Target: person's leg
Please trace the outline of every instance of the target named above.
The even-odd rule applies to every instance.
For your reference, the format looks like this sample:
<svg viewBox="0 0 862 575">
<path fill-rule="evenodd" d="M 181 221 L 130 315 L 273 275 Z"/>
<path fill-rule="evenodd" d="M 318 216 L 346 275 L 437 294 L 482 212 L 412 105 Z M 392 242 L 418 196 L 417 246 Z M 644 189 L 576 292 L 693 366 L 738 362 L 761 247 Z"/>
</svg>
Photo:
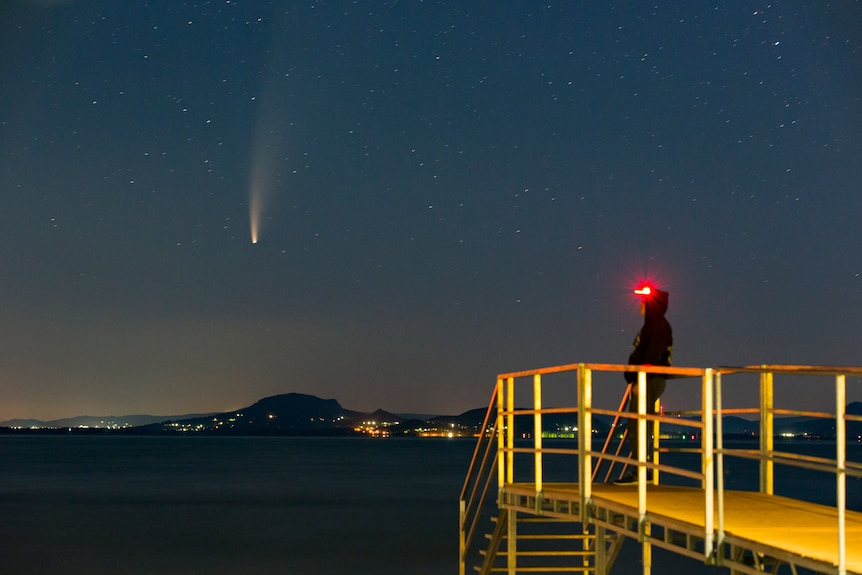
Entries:
<svg viewBox="0 0 862 575">
<path fill-rule="evenodd" d="M 666 388 L 666 380 L 664 377 L 656 375 L 650 375 L 647 379 L 647 413 L 659 414 L 659 411 L 656 407 L 656 403 Z"/>
</svg>

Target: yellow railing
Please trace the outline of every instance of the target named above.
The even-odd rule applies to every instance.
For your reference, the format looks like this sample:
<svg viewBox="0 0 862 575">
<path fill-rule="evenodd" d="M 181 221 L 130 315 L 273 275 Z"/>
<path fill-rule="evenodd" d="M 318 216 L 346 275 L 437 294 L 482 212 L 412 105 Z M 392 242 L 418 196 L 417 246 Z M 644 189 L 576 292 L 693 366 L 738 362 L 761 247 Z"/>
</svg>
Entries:
<svg viewBox="0 0 862 575">
<path fill-rule="evenodd" d="M 593 483 L 600 464 L 635 465 L 638 478 L 638 516 L 644 522 L 647 511 L 647 471 L 652 471 L 652 483 L 658 483 L 659 474 L 667 473 L 699 482 L 703 491 L 703 557 L 706 562 L 716 562 L 724 537 L 724 456 L 752 458 L 760 461 L 760 490 L 772 494 L 774 464 L 780 464 L 830 471 L 836 474 L 839 543 L 842 551 L 845 543 L 846 476 L 862 477 L 862 464 L 846 460 L 846 421 L 862 421 L 862 417 L 846 414 L 846 376 L 862 377 L 862 367 L 759 366 L 708 368 L 691 368 L 579 363 L 503 374 L 498 376 L 461 496 L 460 573 L 464 575 L 466 560 L 474 541 L 483 503 L 490 492 L 496 466 L 497 492 L 516 481 L 516 454 L 531 456 L 533 464 L 518 472 L 519 481 L 535 484 L 536 500 L 540 502 L 544 485 L 545 455 L 576 455 L 580 503 L 580 521 L 587 524 Z M 775 417 L 787 415 L 834 418 L 836 434 L 836 458 L 832 460 L 776 451 L 773 442 Z M 800 411 L 776 408 L 774 404 L 774 377 L 778 375 L 834 376 L 836 413 Z M 698 378 L 701 384 L 699 409 L 686 412 L 692 418 L 651 413 L 647 408 L 645 388 L 648 374 L 661 374 L 671 378 Z M 659 460 L 658 440 L 661 424 L 691 427 L 700 438 L 698 471 L 664 464 Z M 593 378 L 598 374 L 637 371 L 637 416 L 626 411 L 626 396 L 616 410 L 593 406 Z M 639 442 L 636 453 L 626 456 L 609 452 L 610 435 L 599 452 L 593 451 L 593 415 L 609 416 L 615 418 L 609 434 L 619 436 L 617 421 L 636 416 Z M 760 444 L 758 450 L 724 449 L 722 433 L 722 416 L 730 414 L 750 414 L 760 416 Z M 748 408 L 722 409 L 722 377 L 744 377 L 744 374 L 758 374 L 760 387 L 759 406 Z M 563 413 L 578 415 L 577 449 L 546 446 L 543 437 L 543 416 Z M 576 389 L 567 391 L 568 403 L 544 406 L 545 378 L 557 374 L 576 375 Z M 516 419 L 532 416 L 531 447 L 516 441 Z M 516 398 L 532 404 L 517 407 Z M 838 573 L 843 572 L 843 550 Z M 650 449 L 655 450 L 651 460 L 646 456 Z M 648 445 L 649 436 L 654 436 L 654 445 Z M 646 433 L 650 424 L 654 425 L 652 434 Z"/>
<path fill-rule="evenodd" d="M 725 536 L 723 510 L 724 475 L 723 470 L 725 456 L 759 460 L 760 469 L 759 476 L 759 490 L 763 493 L 774 494 L 774 468 L 776 464 L 836 474 L 835 488 L 837 517 L 838 574 L 846 574 L 846 537 L 845 520 L 847 496 L 846 489 L 846 476 L 862 477 L 862 462 L 847 460 L 847 438 L 846 427 L 848 421 L 862 422 L 862 416 L 847 413 L 847 377 L 862 377 L 862 367 L 832 366 L 761 365 L 741 367 L 721 367 L 716 370 L 716 440 L 719 456 L 718 479 L 718 504 L 717 539 L 721 544 Z M 774 442 L 776 416 L 800 416 L 834 421 L 835 459 L 815 457 L 777 450 Z M 781 408 L 775 406 L 775 378 L 780 375 L 783 381 L 798 377 L 819 377 L 834 378 L 834 413 Z M 759 450 L 730 449 L 724 448 L 721 424 L 724 415 L 749 413 L 760 415 Z M 759 382 L 759 408 L 722 409 L 722 377 L 741 377 L 745 374 L 757 374 Z"/>
</svg>

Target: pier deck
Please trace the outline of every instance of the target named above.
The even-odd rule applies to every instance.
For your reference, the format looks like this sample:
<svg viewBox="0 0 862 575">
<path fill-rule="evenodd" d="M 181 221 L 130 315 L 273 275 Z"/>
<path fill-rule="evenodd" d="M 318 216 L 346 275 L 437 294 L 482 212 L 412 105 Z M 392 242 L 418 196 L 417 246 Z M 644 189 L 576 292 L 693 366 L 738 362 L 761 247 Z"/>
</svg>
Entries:
<svg viewBox="0 0 862 575">
<path fill-rule="evenodd" d="M 744 549 L 754 549 L 772 556 L 793 556 L 830 566 L 838 566 L 837 529 L 837 509 L 780 496 L 751 492 L 725 490 L 724 495 L 724 520 L 725 542 Z M 652 525 L 669 527 L 676 532 L 696 536 L 705 532 L 703 507 L 704 493 L 702 489 L 651 484 L 647 489 L 647 515 Z M 637 485 L 592 484 L 593 517 L 604 510 L 637 517 L 638 509 Z M 541 514 L 551 516 L 565 516 L 575 512 L 573 505 L 580 499 L 579 485 L 572 483 L 545 483 L 541 495 Z M 847 573 L 862 573 L 862 513 L 847 510 L 845 516 Z M 535 483 L 514 483 L 504 486 L 504 493 L 510 509 L 531 513 L 537 513 Z"/>
</svg>

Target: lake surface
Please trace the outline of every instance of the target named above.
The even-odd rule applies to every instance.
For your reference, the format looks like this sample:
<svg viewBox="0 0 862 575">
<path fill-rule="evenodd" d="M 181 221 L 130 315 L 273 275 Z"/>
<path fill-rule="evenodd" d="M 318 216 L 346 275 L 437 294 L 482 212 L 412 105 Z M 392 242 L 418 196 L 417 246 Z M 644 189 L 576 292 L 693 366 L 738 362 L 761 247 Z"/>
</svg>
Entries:
<svg viewBox="0 0 862 575">
<path fill-rule="evenodd" d="M 104 436 L 0 436 L 0 572 L 7 574 L 209 574 L 266 573 L 381 575 L 389 574 L 448 575 L 457 573 L 458 537 L 458 495 L 475 443 L 471 440 L 428 439 L 140 437 Z M 684 572 L 696 575 L 727 572 L 654 551 L 654 572 Z M 628 540 L 611 573 L 620 575 L 640 573 L 638 544 Z M 790 488 L 834 498 L 834 480 L 810 478 L 788 481 Z M 751 465 L 743 464 L 728 475 L 737 484 L 751 483 Z M 859 480 L 848 480 L 849 507 L 861 507 Z M 802 447 L 821 451 L 829 446 Z"/>
</svg>

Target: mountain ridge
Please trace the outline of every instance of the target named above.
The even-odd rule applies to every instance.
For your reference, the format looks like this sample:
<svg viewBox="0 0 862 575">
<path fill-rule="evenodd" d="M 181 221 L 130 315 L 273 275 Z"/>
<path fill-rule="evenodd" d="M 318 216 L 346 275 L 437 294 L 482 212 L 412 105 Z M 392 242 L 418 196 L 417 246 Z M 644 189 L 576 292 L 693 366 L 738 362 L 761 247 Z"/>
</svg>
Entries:
<svg viewBox="0 0 862 575">
<path fill-rule="evenodd" d="M 344 408 L 336 399 L 324 399 L 313 395 L 291 392 L 265 397 L 244 408 L 223 412 L 169 416 L 134 415 L 126 416 L 81 416 L 45 422 L 19 419 L 0 422 L 0 427 L 7 431 L 28 430 L 86 430 L 138 434 L 154 434 L 180 432 L 219 434 L 327 435 L 374 435 L 471 436 L 479 433 L 486 413 L 486 408 L 475 408 L 456 415 L 435 415 L 422 419 L 394 414 L 381 408 L 371 412 L 360 412 Z M 827 438 L 834 437 L 833 421 L 802 417 L 775 418 L 775 435 Z M 573 413 L 547 414 L 543 419 L 543 433 L 551 437 L 573 437 L 577 432 L 577 415 Z M 759 435 L 759 422 L 726 415 L 722 422 L 725 435 L 747 437 Z M 533 432 L 533 417 L 517 417 L 516 433 L 527 436 Z M 612 417 L 593 415 L 595 433 L 606 434 L 612 423 Z M 848 438 L 862 437 L 862 422 L 850 420 L 847 425 Z M 661 429 L 666 433 L 688 435 L 692 428 L 688 426 L 668 424 Z M 862 415 L 862 402 L 854 402 L 847 405 L 847 414 Z"/>
</svg>

